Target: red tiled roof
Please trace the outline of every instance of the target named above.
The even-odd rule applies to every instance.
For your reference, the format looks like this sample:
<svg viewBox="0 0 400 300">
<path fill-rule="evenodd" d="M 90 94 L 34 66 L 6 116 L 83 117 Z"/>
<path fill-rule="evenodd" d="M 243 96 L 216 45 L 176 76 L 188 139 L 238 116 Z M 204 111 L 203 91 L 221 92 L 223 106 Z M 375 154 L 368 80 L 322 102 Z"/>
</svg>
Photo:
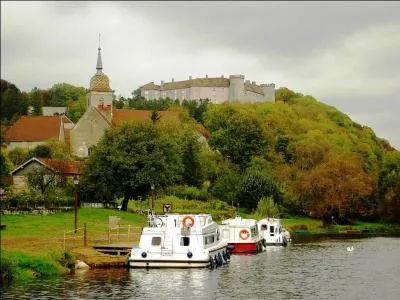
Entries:
<svg viewBox="0 0 400 300">
<path fill-rule="evenodd" d="M 60 116 L 23 116 L 18 119 L 16 123 L 6 132 L 8 141 L 42 141 L 54 138 L 57 139 L 59 138 L 61 122 L 62 117 L 64 122 L 70 122 L 66 117 Z"/>
<path fill-rule="evenodd" d="M 141 121 L 150 120 L 152 112 L 153 111 L 145 110 L 122 109 L 114 109 L 113 112 L 113 118 L 112 122 L 114 126 L 122 125 L 121 124 L 122 122 L 127 121 Z M 173 118 L 178 119 L 179 117 L 179 112 L 173 111 L 158 111 L 159 114 L 161 118 Z"/>
<path fill-rule="evenodd" d="M 83 165 L 83 162 L 79 161 L 61 160 L 56 159 L 52 159 L 36 158 L 39 160 L 45 165 L 55 170 L 59 171 L 63 174 L 69 174 L 76 175 L 81 174 L 81 169 Z"/>
</svg>

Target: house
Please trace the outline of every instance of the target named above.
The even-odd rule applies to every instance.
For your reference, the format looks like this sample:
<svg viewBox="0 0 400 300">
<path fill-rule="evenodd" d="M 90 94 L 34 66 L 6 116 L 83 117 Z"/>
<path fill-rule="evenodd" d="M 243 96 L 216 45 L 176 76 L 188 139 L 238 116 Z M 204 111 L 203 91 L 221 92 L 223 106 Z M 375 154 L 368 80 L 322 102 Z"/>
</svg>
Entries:
<svg viewBox="0 0 400 300">
<path fill-rule="evenodd" d="M 67 133 L 75 124 L 65 116 L 57 115 L 59 116 L 23 116 L 18 119 L 17 122 L 6 131 L 6 136 L 9 143 L 7 148 L 10 150 L 19 147 L 31 149 L 38 145 L 50 140 L 65 141 Z"/>
<path fill-rule="evenodd" d="M 15 189 L 26 189 L 28 186 L 28 177 L 29 173 L 34 172 L 38 173 L 40 169 L 48 172 L 47 176 L 51 176 L 57 183 L 64 182 L 62 183 L 71 182 L 74 178 L 78 178 L 82 173 L 83 162 L 78 161 L 38 158 L 34 157 L 27 161 L 17 167 L 11 172 L 13 184 Z"/>
</svg>

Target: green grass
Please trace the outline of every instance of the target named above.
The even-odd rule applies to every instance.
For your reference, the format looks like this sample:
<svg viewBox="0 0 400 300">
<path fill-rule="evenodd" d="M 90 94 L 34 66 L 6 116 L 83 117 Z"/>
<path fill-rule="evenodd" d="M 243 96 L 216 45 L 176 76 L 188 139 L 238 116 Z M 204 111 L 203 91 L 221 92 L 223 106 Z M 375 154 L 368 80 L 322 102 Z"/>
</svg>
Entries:
<svg viewBox="0 0 400 300">
<path fill-rule="evenodd" d="M 1 232 L 2 238 L 31 236 L 29 237 L 45 237 L 58 235 L 62 236 L 65 230 L 74 230 L 74 212 L 64 212 L 48 215 L 1 215 L 2 224 L 6 224 L 7 228 Z M 78 211 L 78 228 L 82 228 L 85 222 L 89 230 L 94 233 L 103 233 L 106 226 L 108 226 L 108 220 L 109 216 L 115 216 L 120 217 L 121 225 L 143 226 L 146 222 L 146 217 L 127 212 L 116 210 L 95 208 L 97 209 L 85 208 L 80 208 Z"/>
<path fill-rule="evenodd" d="M 17 281 L 17 282 L 29 280 L 37 278 L 48 278 L 58 276 L 63 272 L 63 268 L 59 264 L 53 260 L 48 258 L 29 255 L 20 251 L 1 251 L 1 273 L 3 274 L 5 281 Z"/>
</svg>

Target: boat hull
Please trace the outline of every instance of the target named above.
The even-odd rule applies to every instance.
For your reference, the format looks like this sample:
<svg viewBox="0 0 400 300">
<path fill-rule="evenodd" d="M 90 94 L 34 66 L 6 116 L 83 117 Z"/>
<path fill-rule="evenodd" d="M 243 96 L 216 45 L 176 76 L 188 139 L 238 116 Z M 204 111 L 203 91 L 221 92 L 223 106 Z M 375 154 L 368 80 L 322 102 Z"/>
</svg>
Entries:
<svg viewBox="0 0 400 300">
<path fill-rule="evenodd" d="M 262 245 L 261 241 L 257 241 L 259 242 L 243 243 L 229 243 L 230 247 L 230 253 L 235 254 L 249 254 L 254 253 L 254 254 L 258 253 L 262 251 Z"/>
<path fill-rule="evenodd" d="M 154 260 L 129 260 L 128 263 L 130 268 L 202 268 L 209 267 L 210 265 L 210 261 L 187 261 L 165 260 L 158 260 L 160 261 Z"/>
</svg>

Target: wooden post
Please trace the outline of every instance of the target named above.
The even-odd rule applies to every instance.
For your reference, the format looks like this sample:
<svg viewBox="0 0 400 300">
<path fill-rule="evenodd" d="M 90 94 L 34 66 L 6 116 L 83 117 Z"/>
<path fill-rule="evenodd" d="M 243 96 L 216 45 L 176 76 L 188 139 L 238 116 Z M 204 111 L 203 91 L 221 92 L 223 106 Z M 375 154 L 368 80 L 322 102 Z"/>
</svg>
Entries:
<svg viewBox="0 0 400 300">
<path fill-rule="evenodd" d="M 85 222 L 84 224 L 84 245 L 86 248 L 87 244 L 87 226 Z"/>
<path fill-rule="evenodd" d="M 117 231 L 117 242 L 119 242 L 120 227 L 120 224 L 118 224 Z"/>
<path fill-rule="evenodd" d="M 63 246 L 64 252 L 66 249 L 66 231 L 64 228 L 64 233 Z"/>
<path fill-rule="evenodd" d="M 110 225 L 108 228 L 108 241 L 110 244 L 111 240 L 110 229 Z"/>
<path fill-rule="evenodd" d="M 128 225 L 128 243 L 130 240 L 130 231 L 131 225 Z"/>
</svg>

